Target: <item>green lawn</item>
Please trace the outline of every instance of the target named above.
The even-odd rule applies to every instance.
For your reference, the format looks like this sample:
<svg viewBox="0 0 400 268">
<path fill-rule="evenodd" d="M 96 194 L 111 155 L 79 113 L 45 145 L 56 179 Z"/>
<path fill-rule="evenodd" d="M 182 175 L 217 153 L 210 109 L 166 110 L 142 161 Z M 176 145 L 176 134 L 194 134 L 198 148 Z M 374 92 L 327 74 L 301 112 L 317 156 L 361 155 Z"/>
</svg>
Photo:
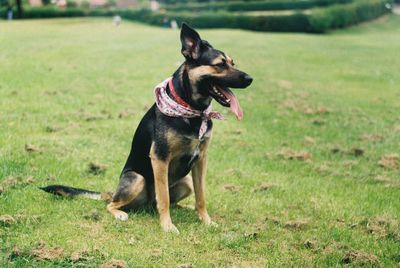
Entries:
<svg viewBox="0 0 400 268">
<path fill-rule="evenodd" d="M 368 24 L 327 35 L 283 34 L 258 33 L 238 30 L 201 30 L 202 37 L 229 54 L 240 68 L 252 75 L 255 80 L 249 89 L 236 91 L 245 113 L 244 121 L 240 122 L 215 102 L 214 107 L 226 114 L 228 121 L 215 121 L 214 136 L 210 150 L 207 183 L 208 206 L 211 217 L 219 224 L 219 228 L 208 228 L 200 224 L 192 210 L 185 208 L 172 208 L 172 219 L 182 234 L 178 235 L 162 233 L 155 212 L 131 213 L 128 222 L 116 222 L 105 209 L 105 203 L 93 200 L 56 198 L 38 190 L 37 187 L 56 183 L 102 191 L 113 191 L 129 151 L 132 136 L 139 121 L 153 101 L 153 87 L 173 72 L 182 60 L 178 31 L 152 27 L 125 21 L 118 29 L 107 19 L 63 19 L 8 22 L 0 21 L 0 227 L 0 267 L 97 267 L 113 259 L 125 261 L 127 267 L 158 266 L 176 267 L 186 263 L 198 267 L 289 267 L 359 265 L 392 267 L 400 264 L 400 71 L 400 16 L 390 16 Z M 106 165 L 106 172 L 95 175 L 87 171 L 90 161 Z M 192 197 L 182 205 L 193 205 Z"/>
</svg>

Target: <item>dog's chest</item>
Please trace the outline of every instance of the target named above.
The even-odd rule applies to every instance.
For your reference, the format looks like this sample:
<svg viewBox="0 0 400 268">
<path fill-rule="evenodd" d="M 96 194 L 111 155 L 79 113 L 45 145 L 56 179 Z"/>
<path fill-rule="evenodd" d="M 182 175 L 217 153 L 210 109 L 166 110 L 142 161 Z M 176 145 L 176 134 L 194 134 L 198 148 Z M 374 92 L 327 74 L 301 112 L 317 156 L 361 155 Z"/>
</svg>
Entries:
<svg viewBox="0 0 400 268">
<path fill-rule="evenodd" d="M 201 142 L 205 142 L 198 139 L 185 137 L 180 137 L 180 142 L 176 144 L 173 148 L 173 152 L 171 161 L 169 167 L 169 176 L 172 180 L 176 180 L 181 178 L 187 175 L 190 171 L 193 165 L 199 157 L 200 153 Z"/>
</svg>

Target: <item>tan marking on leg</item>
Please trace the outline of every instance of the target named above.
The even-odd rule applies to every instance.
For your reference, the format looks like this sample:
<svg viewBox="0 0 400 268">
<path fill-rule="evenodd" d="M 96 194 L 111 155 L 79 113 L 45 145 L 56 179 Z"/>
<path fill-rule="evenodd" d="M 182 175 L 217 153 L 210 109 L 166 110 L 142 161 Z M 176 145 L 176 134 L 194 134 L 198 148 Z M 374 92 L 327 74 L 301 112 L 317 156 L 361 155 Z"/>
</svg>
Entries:
<svg viewBox="0 0 400 268">
<path fill-rule="evenodd" d="M 125 206 L 133 202 L 141 193 L 144 189 L 145 185 L 145 181 L 143 176 L 137 174 L 138 177 L 135 179 L 135 183 L 130 187 L 132 188 L 130 194 L 124 200 L 120 200 L 116 202 L 112 202 L 107 205 L 107 209 L 115 218 L 119 220 L 124 221 L 128 219 L 128 214 L 120 209 L 120 208 Z"/>
<path fill-rule="evenodd" d="M 207 167 L 207 150 L 209 143 L 211 139 L 209 137 L 200 147 L 200 153 L 199 158 L 192 168 L 193 182 L 194 189 L 196 202 L 195 206 L 199 217 L 201 221 L 207 225 L 216 225 L 211 220 L 210 216 L 209 216 L 206 208 L 205 193 L 205 179 Z"/>
<path fill-rule="evenodd" d="M 122 221 L 126 221 L 128 218 L 128 214 L 125 212 L 118 209 L 124 206 L 124 203 L 122 202 L 112 202 L 107 205 L 107 210 L 117 219 Z"/>
<path fill-rule="evenodd" d="M 168 178 L 168 170 L 169 160 L 165 160 L 165 161 L 158 159 L 154 151 L 154 144 L 153 142 L 150 152 L 151 161 L 154 175 L 155 192 L 156 196 L 157 208 L 159 215 L 160 219 L 160 223 L 164 231 L 168 232 L 172 232 L 179 233 L 178 229 L 175 226 L 172 222 L 170 215 L 169 209 L 170 203 L 169 193 Z"/>
</svg>

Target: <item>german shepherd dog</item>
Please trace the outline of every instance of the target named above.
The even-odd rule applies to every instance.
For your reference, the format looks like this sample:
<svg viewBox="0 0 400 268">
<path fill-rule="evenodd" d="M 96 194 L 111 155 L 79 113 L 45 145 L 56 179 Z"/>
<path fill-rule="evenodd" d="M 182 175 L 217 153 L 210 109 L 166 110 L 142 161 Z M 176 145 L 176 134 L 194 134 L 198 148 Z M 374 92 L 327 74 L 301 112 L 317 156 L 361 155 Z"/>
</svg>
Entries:
<svg viewBox="0 0 400 268">
<path fill-rule="evenodd" d="M 189 116 L 183 116 L 171 115 L 160 109 L 156 102 L 146 113 L 140 123 L 133 138 L 130 154 L 122 171 L 118 186 L 106 209 L 117 219 L 123 221 L 128 219 L 127 210 L 140 208 L 146 206 L 156 206 L 159 214 L 162 229 L 167 232 L 179 232 L 171 220 L 169 209 L 171 204 L 175 204 L 188 196 L 194 191 L 195 195 L 195 206 L 200 220 L 207 225 L 214 225 L 207 211 L 205 197 L 205 178 L 207 166 L 207 150 L 210 143 L 212 130 L 212 116 L 207 117 L 203 113 L 209 107 L 213 99 L 223 106 L 229 107 L 240 121 L 243 114 L 237 99 L 229 88 L 246 88 L 251 84 L 253 79 L 247 74 L 235 68 L 232 58 L 223 52 L 214 48 L 206 41 L 201 39 L 198 33 L 187 25 L 182 23 L 180 36 L 182 47 L 181 52 L 185 58 L 184 62 L 173 75 L 164 88 L 166 97 L 191 111 L 196 111 L 200 113 Z M 94 199 L 101 199 L 101 193 L 70 187 L 57 185 L 40 188 L 44 191 L 63 196 L 84 196 Z"/>
</svg>

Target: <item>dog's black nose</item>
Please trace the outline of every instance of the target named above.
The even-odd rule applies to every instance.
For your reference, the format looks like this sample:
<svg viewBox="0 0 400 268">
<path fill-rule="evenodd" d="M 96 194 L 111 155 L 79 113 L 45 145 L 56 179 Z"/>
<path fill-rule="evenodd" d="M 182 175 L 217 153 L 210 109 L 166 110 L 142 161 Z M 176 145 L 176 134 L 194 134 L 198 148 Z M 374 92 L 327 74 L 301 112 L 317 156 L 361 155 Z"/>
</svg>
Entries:
<svg viewBox="0 0 400 268">
<path fill-rule="evenodd" d="M 252 83 L 253 79 L 252 77 L 247 74 L 244 76 L 244 79 L 247 85 L 250 85 Z"/>
</svg>

